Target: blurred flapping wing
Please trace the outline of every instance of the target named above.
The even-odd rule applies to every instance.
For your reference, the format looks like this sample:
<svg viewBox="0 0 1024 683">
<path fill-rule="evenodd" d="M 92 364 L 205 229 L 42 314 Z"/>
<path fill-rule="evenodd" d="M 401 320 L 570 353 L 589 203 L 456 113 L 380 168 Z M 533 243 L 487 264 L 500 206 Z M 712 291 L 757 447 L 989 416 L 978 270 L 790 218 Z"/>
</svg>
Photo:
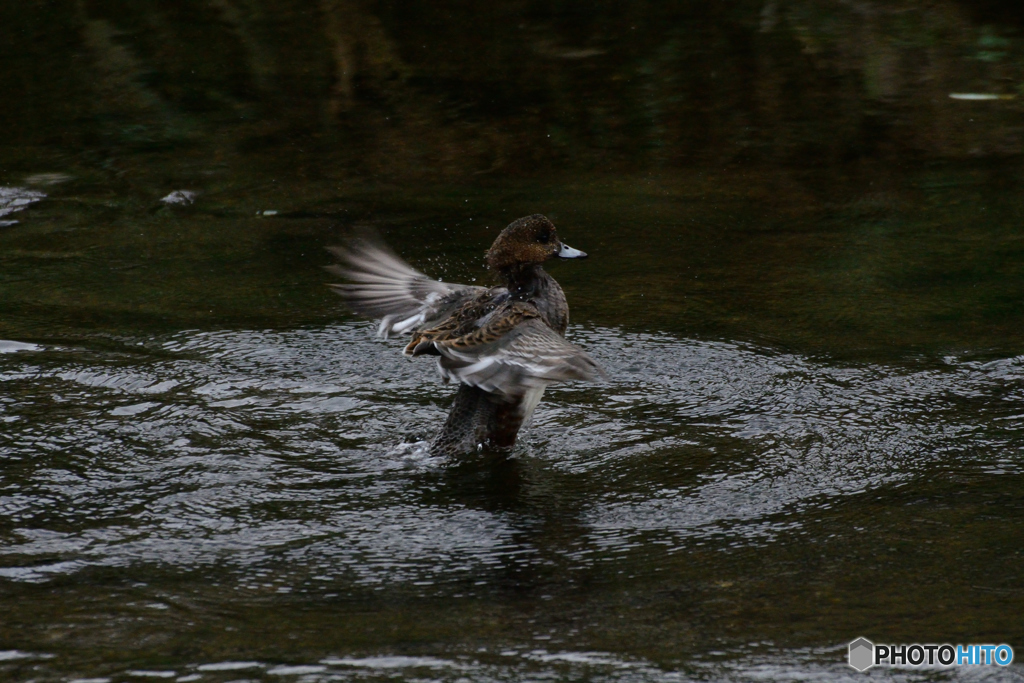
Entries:
<svg viewBox="0 0 1024 683">
<path fill-rule="evenodd" d="M 446 316 L 459 307 L 466 299 L 486 291 L 483 287 L 446 283 L 431 279 L 410 266 L 372 234 L 350 240 L 345 246 L 327 247 L 342 263 L 325 267 L 328 271 L 349 281 L 343 284 L 330 284 L 331 288 L 343 298 L 348 306 L 355 312 L 368 317 L 381 319 L 378 335 L 386 338 L 391 334 L 405 334 Z"/>
</svg>

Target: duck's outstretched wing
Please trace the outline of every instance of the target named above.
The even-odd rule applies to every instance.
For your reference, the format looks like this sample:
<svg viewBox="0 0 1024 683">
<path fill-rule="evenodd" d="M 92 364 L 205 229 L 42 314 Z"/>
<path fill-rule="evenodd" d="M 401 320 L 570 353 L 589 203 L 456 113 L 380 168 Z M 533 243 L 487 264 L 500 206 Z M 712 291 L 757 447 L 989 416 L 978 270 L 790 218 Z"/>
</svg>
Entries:
<svg viewBox="0 0 1024 683">
<path fill-rule="evenodd" d="M 328 271 L 351 282 L 344 284 L 330 284 L 331 288 L 343 298 L 348 306 L 355 312 L 368 317 L 381 319 L 377 334 L 386 338 L 391 334 L 404 334 L 425 325 L 429 326 L 454 312 L 467 300 L 486 292 L 486 288 L 474 286 L 447 283 L 433 280 L 410 266 L 375 237 L 371 235 L 354 239 L 344 246 L 327 247 L 340 260 L 340 264 L 325 267 Z"/>
<path fill-rule="evenodd" d="M 605 374 L 598 364 L 580 348 L 568 342 L 538 317 L 526 317 L 495 339 L 488 339 L 486 333 L 476 333 L 463 338 L 432 342 L 440 356 L 438 363 L 442 376 L 446 379 L 478 387 L 486 391 L 511 396 L 522 396 L 532 389 L 541 388 L 550 383 L 569 380 L 592 380 Z"/>
</svg>

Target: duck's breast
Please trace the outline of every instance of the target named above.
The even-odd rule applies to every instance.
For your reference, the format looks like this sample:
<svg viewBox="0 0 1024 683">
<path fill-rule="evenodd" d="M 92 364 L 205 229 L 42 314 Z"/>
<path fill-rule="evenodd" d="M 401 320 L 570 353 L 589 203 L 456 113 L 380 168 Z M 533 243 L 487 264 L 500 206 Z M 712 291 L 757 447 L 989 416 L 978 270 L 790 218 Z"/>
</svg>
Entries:
<svg viewBox="0 0 1024 683">
<path fill-rule="evenodd" d="M 532 301 L 547 324 L 559 334 L 564 336 L 569 322 L 569 310 L 567 300 L 562 289 L 555 279 L 544 272 Z"/>
</svg>

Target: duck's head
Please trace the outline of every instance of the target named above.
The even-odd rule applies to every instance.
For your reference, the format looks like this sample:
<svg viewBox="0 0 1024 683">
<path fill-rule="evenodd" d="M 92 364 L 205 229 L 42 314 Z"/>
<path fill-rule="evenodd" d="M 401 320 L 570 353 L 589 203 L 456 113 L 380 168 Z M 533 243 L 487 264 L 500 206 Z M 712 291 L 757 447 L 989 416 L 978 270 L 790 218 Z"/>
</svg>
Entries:
<svg viewBox="0 0 1024 683">
<path fill-rule="evenodd" d="M 504 271 L 518 267 L 542 263 L 554 257 L 565 258 L 586 258 L 588 254 L 564 244 L 557 235 L 555 227 L 544 215 L 536 214 L 518 219 L 507 226 L 498 236 L 486 254 L 487 266 L 497 271 Z"/>
</svg>

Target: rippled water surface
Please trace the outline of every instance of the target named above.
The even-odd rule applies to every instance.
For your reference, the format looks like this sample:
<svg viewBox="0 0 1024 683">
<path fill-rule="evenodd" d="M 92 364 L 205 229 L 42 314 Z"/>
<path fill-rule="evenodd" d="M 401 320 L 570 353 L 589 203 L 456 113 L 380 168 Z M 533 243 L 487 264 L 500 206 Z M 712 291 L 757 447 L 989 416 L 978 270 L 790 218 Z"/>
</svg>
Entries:
<svg viewBox="0 0 1024 683">
<path fill-rule="evenodd" d="M 880 643 L 1008 643 L 1024 654 L 1024 141 L 1024 20 L 1014 3 L 917 2 L 503 3 L 484 11 L 455 3 L 216 1 L 89 3 L 11 3 L 0 11 L 0 93 L 16 106 L 0 106 L 0 679 L 15 681 L 663 681 L 1024 681 L 1021 666 L 855 671 L 846 664 L 846 645 L 859 635 Z M 551 216 L 567 243 L 591 253 L 587 262 L 551 264 L 573 307 L 569 336 L 607 369 L 606 381 L 552 386 L 513 453 L 431 458 L 424 447 L 444 420 L 452 394 L 428 361 L 403 359 L 400 340 L 381 341 L 326 288 L 327 246 L 368 225 L 432 278 L 489 283 L 481 255 L 504 224 L 537 211 Z"/>
<path fill-rule="evenodd" d="M 576 326 L 571 335 L 606 367 L 612 379 L 600 386 L 553 389 L 512 459 L 482 455 L 451 463 L 424 456 L 422 443 L 444 418 L 446 393 L 428 369 L 406 361 L 361 322 L 292 330 L 189 331 L 88 345 L 8 344 L 0 361 L 5 474 L 0 507 L 5 523 L 1 569 L 9 606 L 4 638 L 30 646 L 4 665 L 27 676 L 68 670 L 113 675 L 132 668 L 206 677 L 295 675 L 329 679 L 403 675 L 445 679 L 580 675 L 643 680 L 767 676 L 847 676 L 840 659 L 843 635 L 877 627 L 903 638 L 962 638 L 1019 628 L 1018 538 L 1021 429 L 1024 424 L 1024 356 L 983 362 L 952 357 L 910 366 L 830 363 L 750 345 Z M 792 647 L 826 636 L 825 649 Z"/>
</svg>

